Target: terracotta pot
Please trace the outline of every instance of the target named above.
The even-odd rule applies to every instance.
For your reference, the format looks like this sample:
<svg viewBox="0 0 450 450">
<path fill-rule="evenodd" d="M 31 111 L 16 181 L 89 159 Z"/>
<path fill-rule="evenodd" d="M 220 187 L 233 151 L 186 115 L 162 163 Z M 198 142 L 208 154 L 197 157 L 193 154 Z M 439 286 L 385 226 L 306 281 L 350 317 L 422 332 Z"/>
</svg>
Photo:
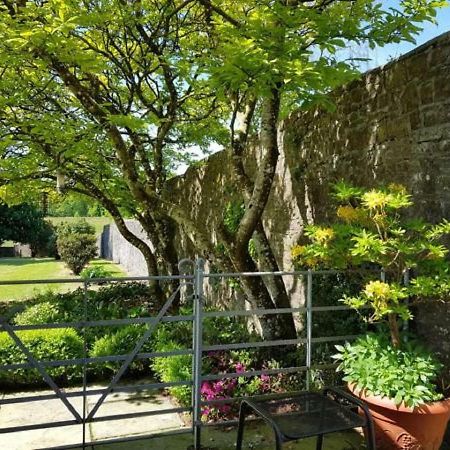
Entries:
<svg viewBox="0 0 450 450">
<path fill-rule="evenodd" d="M 352 393 L 368 404 L 375 426 L 377 450 L 439 450 L 445 433 L 447 424 L 450 418 L 450 398 L 440 401 L 428 403 L 420 407 L 412 408 L 401 406 L 396 406 L 393 401 L 385 397 L 366 395 L 361 391 L 357 391 L 351 384 L 349 388 Z"/>
</svg>

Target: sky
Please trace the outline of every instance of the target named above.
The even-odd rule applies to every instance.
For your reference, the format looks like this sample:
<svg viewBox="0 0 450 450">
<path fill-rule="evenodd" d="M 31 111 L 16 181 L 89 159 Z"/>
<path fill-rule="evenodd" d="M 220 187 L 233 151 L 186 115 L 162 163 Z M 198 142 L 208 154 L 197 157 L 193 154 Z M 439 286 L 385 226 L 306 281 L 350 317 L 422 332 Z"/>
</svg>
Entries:
<svg viewBox="0 0 450 450">
<path fill-rule="evenodd" d="M 441 34 L 450 31 L 450 6 L 438 9 L 436 20 L 438 24 L 426 23 L 422 24 L 423 31 L 417 36 L 415 44 L 405 42 L 398 44 L 393 44 L 370 51 L 368 55 L 371 60 L 367 65 L 367 69 L 374 68 L 384 64 L 408 52 Z M 391 5 L 395 5 L 396 1 L 390 0 L 386 2 Z"/>
<path fill-rule="evenodd" d="M 355 55 L 370 59 L 360 65 L 360 70 L 363 72 L 385 64 L 392 60 L 397 58 L 432 39 L 446 32 L 450 32 L 450 6 L 437 10 L 436 23 L 425 23 L 420 26 L 424 29 L 416 38 L 416 44 L 405 42 L 397 44 L 391 44 L 384 47 L 371 50 L 365 47 L 360 50 L 361 54 Z M 393 6 L 398 5 L 398 0 L 386 0 L 386 6 Z M 214 144 L 209 150 L 213 153 L 218 151 L 223 148 Z M 178 174 L 183 173 L 188 166 L 182 165 L 177 171 Z M 200 159 L 205 156 L 199 154 Z M 195 149 L 191 150 L 196 153 Z"/>
</svg>

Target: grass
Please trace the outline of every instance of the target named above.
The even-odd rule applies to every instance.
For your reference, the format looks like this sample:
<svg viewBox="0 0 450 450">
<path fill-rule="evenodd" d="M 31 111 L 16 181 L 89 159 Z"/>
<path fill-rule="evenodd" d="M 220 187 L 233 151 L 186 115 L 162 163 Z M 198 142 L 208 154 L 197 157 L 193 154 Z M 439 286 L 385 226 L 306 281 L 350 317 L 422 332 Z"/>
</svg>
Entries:
<svg viewBox="0 0 450 450">
<path fill-rule="evenodd" d="M 96 235 L 100 235 L 103 230 L 104 226 L 112 223 L 112 219 L 109 217 L 46 217 L 46 220 L 50 221 L 53 225 L 57 225 L 64 221 L 69 223 L 76 222 L 83 219 L 93 226 L 94 226 Z"/>
<path fill-rule="evenodd" d="M 41 279 L 49 280 L 56 279 L 70 279 L 77 278 L 65 266 L 63 262 L 48 258 L 0 258 L 0 281 L 15 281 L 24 280 L 29 281 Z M 80 285 L 77 283 L 71 283 L 67 284 L 59 283 L 37 284 L 32 283 L 24 285 L 5 285 L 0 287 L 0 302 L 4 302 L 10 300 L 25 300 L 39 293 L 50 290 L 58 292 L 74 289 Z M 112 277 L 126 276 L 117 264 L 104 260 L 95 260 L 90 265 L 101 266 L 110 272 Z"/>
</svg>

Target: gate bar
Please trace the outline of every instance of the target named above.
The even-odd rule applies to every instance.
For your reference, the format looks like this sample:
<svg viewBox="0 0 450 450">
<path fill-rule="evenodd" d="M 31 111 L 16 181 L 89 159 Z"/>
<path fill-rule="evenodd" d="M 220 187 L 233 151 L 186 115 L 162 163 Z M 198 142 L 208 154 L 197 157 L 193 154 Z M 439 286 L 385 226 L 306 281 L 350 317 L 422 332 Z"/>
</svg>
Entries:
<svg viewBox="0 0 450 450">
<path fill-rule="evenodd" d="M 47 384 L 53 389 L 55 393 L 74 417 L 77 423 L 82 423 L 83 419 L 73 406 L 68 400 L 65 394 L 60 389 L 54 381 L 48 374 L 37 359 L 33 355 L 23 343 L 14 331 L 12 330 L 10 325 L 5 321 L 3 317 L 0 317 L 0 326 L 8 333 L 11 338 L 24 354 L 31 365 L 38 370 L 41 375 L 44 379 Z"/>
<path fill-rule="evenodd" d="M 203 293 L 204 271 L 204 260 L 199 258 L 196 262 L 194 274 L 194 302 L 193 347 L 194 352 L 193 363 L 193 392 L 192 396 L 193 404 L 193 420 L 192 420 L 194 436 L 194 446 L 195 450 L 201 450 L 201 386 L 202 380 L 203 326 Z"/>
<path fill-rule="evenodd" d="M 106 398 L 111 392 L 135 358 L 144 344 L 154 331 L 162 318 L 168 310 L 181 289 L 181 285 L 179 285 L 172 295 L 169 298 L 159 312 L 154 323 L 152 323 L 144 334 L 134 347 L 133 351 L 128 354 L 126 359 L 112 380 L 109 386 L 104 391 L 104 392 L 88 415 L 86 421 L 91 421 Z"/>
</svg>

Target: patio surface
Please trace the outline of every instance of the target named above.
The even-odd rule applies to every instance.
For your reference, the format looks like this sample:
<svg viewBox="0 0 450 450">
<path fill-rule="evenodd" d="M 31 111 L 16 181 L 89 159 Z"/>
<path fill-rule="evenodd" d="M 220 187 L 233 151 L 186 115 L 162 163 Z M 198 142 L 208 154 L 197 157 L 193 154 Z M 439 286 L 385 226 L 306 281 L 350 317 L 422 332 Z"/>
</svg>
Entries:
<svg viewBox="0 0 450 450">
<path fill-rule="evenodd" d="M 86 427 L 86 440 L 91 442 L 111 439 L 132 438 L 152 434 L 164 434 L 171 431 L 179 431 L 186 426 L 179 414 L 170 413 L 161 415 L 92 423 Z M 0 435 L 1 450 L 26 450 L 48 448 L 65 445 L 78 445 L 82 440 L 82 427 L 79 425 L 18 432 Z M 68 420 L 73 418 L 60 400 L 44 400 L 31 403 L 0 405 L 0 427 L 9 427 Z M 159 391 L 137 393 L 112 393 L 100 408 L 96 417 L 106 416 L 116 414 L 175 408 L 168 397 Z M 85 448 L 92 450 L 138 450 L 142 449 L 167 450 L 185 450 L 192 448 L 193 438 L 192 434 L 188 432 L 183 434 L 102 445 L 91 445 Z M 206 427 L 202 431 L 202 442 L 204 450 L 235 450 L 236 428 Z M 262 423 L 251 423 L 245 426 L 244 449 L 270 450 L 274 448 L 272 431 Z M 353 450 L 363 448 L 361 436 L 356 432 L 332 434 L 325 438 L 324 447 L 328 450 Z M 315 449 L 315 439 L 286 444 L 284 449 L 293 449 L 311 450 Z M 53 391 L 37 391 L 35 392 L 0 394 L 2 398 L 20 397 L 40 394 L 49 394 Z M 71 403 L 79 413 L 82 409 L 82 398 L 70 398 Z M 88 410 L 92 409 L 99 396 L 90 396 L 88 400 Z M 74 391 L 80 389 L 74 388 L 65 391 Z M 97 385 L 89 388 L 97 388 L 102 387 Z"/>
<path fill-rule="evenodd" d="M 184 426 L 180 416 L 174 412 L 168 414 L 100 422 L 89 424 L 86 428 L 86 441 L 92 441 L 158 433 L 170 430 L 177 430 Z M 30 403 L 7 404 L 0 406 L 0 428 L 21 426 L 69 420 L 74 418 L 59 399 L 38 401 Z M 11 433 L 0 435 L 1 450 L 27 450 L 71 444 L 77 444 L 82 442 L 82 425 L 77 425 Z M 138 393 L 114 393 L 108 396 L 98 411 L 96 417 L 174 408 L 169 398 L 158 391 Z M 1 394 L 1 398 L 21 397 L 41 394 L 50 394 L 54 391 L 45 391 L 25 392 L 10 394 Z M 68 399 L 81 415 L 82 409 L 82 397 Z M 88 412 L 92 408 L 100 396 L 88 396 Z M 66 390 L 66 392 L 79 391 L 79 387 Z M 102 386 L 89 386 L 94 389 Z"/>
<path fill-rule="evenodd" d="M 182 434 L 184 435 L 170 436 L 138 441 L 105 445 L 95 445 L 87 447 L 87 450 L 193 450 L 193 436 L 190 434 Z M 202 450 L 235 450 L 236 428 L 208 427 L 202 430 Z M 267 427 L 259 423 L 254 423 L 246 426 L 243 449 L 248 450 L 273 450 L 275 447 L 272 431 Z M 359 450 L 365 448 L 361 436 L 355 432 L 349 432 L 347 433 L 336 433 L 325 437 L 323 446 L 324 450 Z M 284 445 L 283 450 L 316 450 L 316 439 L 308 439 L 297 442 L 291 442 Z"/>
</svg>

